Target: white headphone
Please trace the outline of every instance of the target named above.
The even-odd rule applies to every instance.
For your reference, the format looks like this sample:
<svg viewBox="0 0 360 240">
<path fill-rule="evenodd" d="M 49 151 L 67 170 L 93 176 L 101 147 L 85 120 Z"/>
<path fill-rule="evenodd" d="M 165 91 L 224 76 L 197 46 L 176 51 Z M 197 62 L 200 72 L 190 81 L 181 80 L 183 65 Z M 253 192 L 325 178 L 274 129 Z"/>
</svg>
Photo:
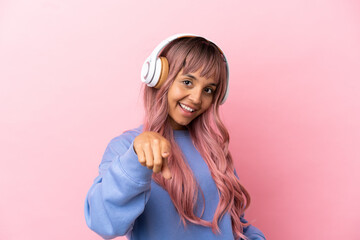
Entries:
<svg viewBox="0 0 360 240">
<path fill-rule="evenodd" d="M 166 79 L 168 75 L 169 69 L 169 65 L 167 59 L 164 57 L 158 57 L 162 49 L 167 46 L 170 42 L 176 39 L 184 37 L 200 37 L 199 35 L 189 34 L 185 33 L 183 34 L 179 34 L 173 35 L 168 38 L 164 40 L 155 48 L 151 54 L 145 61 L 142 67 L 141 74 L 141 81 L 147 84 L 147 86 L 152 87 L 159 88 Z M 222 54 L 226 63 L 226 69 L 227 73 L 226 82 L 226 92 L 220 104 L 224 103 L 228 96 L 229 90 L 229 67 L 225 55 L 221 49 L 217 47 Z"/>
</svg>

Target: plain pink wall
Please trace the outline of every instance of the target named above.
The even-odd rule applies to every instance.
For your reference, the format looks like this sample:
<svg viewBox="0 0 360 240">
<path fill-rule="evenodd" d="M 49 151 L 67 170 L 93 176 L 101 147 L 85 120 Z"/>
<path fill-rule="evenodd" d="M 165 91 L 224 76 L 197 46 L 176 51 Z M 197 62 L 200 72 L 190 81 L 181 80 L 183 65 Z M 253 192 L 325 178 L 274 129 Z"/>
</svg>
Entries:
<svg viewBox="0 0 360 240">
<path fill-rule="evenodd" d="M 0 173 L 0 239 L 18 240 L 102 239 L 86 226 L 83 210 L 86 194 L 97 174 L 97 169 L 106 146 L 110 139 L 140 124 L 143 114 L 140 90 L 140 70 L 145 59 L 159 42 L 172 34 L 186 32 L 202 35 L 218 44 L 225 51 L 230 67 L 230 89 L 228 101 L 221 108 L 223 119 L 230 132 L 230 146 L 241 180 L 252 196 L 252 202 L 245 217 L 265 233 L 268 239 L 360 239 L 358 224 L 360 220 L 360 178 L 358 172 L 360 168 L 360 100 L 358 96 L 360 88 L 360 4 L 356 1 L 333 0 L 323 1 L 236 1 L 102 1 L 74 0 L 60 1 L 38 0 L 2 0 L 0 4 L 0 99 L 1 109 L 0 126 L 1 166 Z"/>
</svg>

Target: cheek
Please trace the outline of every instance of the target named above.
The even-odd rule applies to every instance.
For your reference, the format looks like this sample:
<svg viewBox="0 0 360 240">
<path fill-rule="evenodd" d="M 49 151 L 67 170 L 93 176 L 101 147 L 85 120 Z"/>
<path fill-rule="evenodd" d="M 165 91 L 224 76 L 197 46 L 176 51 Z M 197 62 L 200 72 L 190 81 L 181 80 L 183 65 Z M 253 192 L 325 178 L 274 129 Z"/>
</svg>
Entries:
<svg viewBox="0 0 360 240">
<path fill-rule="evenodd" d="M 169 91 L 169 98 L 172 100 L 170 101 L 175 101 L 175 102 L 180 100 L 183 96 L 184 95 L 183 91 L 178 88 L 174 88 L 176 89 L 172 89 L 170 93 Z"/>
<path fill-rule="evenodd" d="M 176 91 L 172 90 L 170 92 L 169 90 L 168 101 L 168 107 L 171 112 L 173 112 L 174 111 L 179 100 L 178 95 L 177 93 L 176 95 Z"/>
<path fill-rule="evenodd" d="M 209 100 L 206 101 L 204 105 L 204 111 L 205 111 L 211 107 L 212 103 L 212 99 L 210 97 Z"/>
</svg>

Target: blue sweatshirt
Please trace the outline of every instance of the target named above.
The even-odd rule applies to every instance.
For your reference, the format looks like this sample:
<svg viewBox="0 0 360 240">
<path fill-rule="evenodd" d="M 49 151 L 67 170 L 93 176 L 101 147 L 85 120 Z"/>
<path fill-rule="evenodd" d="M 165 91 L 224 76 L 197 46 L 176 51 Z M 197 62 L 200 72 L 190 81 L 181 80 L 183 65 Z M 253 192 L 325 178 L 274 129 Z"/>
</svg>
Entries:
<svg viewBox="0 0 360 240">
<path fill-rule="evenodd" d="M 124 133 L 110 141 L 106 149 L 99 167 L 99 174 L 95 179 L 86 196 L 84 211 L 87 226 L 105 239 L 109 239 L 126 235 L 129 240 L 154 240 L 171 239 L 175 240 L 202 239 L 234 239 L 231 224 L 231 216 L 227 212 L 219 222 L 220 234 L 213 234 L 211 228 L 189 223 L 185 228 L 167 192 L 152 180 L 152 170 L 141 165 L 133 148 L 133 141 L 142 131 L 143 124 L 140 126 Z M 190 134 L 188 130 L 173 130 L 175 140 L 184 154 L 205 197 L 205 208 L 202 219 L 212 221 L 219 199 L 217 187 L 205 162 L 192 143 Z M 263 232 L 251 225 L 246 227 L 244 232 L 246 236 L 253 240 L 261 240 L 265 239 Z M 201 195 L 199 195 L 197 216 L 200 216 L 203 203 Z M 240 221 L 247 223 L 243 214 Z"/>
</svg>

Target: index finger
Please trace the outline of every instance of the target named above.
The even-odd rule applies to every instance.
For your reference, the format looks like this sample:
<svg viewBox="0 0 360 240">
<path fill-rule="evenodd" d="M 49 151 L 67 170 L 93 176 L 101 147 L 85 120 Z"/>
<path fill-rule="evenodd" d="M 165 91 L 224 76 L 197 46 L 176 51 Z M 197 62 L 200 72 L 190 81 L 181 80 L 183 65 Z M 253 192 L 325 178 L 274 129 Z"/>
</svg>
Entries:
<svg viewBox="0 0 360 240">
<path fill-rule="evenodd" d="M 171 171 L 170 170 L 168 166 L 168 157 L 170 154 L 171 148 L 170 150 L 170 145 L 169 143 L 164 141 L 161 146 L 162 147 L 161 150 L 163 158 L 163 162 L 161 171 L 164 178 L 167 179 L 171 179 L 172 177 Z"/>
</svg>

